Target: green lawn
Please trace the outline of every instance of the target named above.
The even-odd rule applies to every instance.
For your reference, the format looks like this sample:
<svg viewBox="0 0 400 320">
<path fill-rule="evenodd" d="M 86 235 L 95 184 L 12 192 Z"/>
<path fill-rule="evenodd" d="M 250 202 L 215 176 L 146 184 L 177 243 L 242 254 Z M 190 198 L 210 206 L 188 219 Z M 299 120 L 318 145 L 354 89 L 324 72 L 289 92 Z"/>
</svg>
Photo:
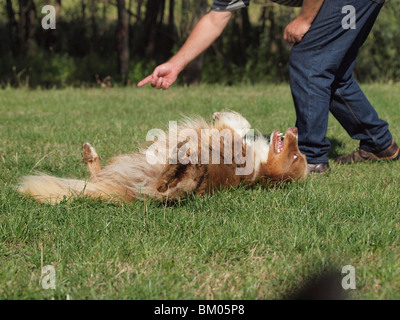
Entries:
<svg viewBox="0 0 400 320">
<path fill-rule="evenodd" d="M 342 266 L 351 264 L 356 270 L 357 289 L 349 293 L 352 299 L 400 299 L 400 182 L 400 163 L 372 163 L 343 166 L 332 164 L 332 173 L 328 176 L 310 177 L 305 182 L 271 190 L 260 188 L 225 191 L 209 196 L 188 199 L 177 204 L 168 206 L 154 202 L 138 202 L 122 206 L 86 199 L 81 199 L 53 206 L 39 204 L 16 193 L 13 187 L 21 176 L 35 172 L 43 172 L 57 176 L 87 178 L 88 174 L 81 160 L 80 150 L 83 142 L 88 141 L 97 148 L 103 164 L 114 155 L 136 150 L 151 128 L 165 128 L 169 120 L 179 120 L 182 115 L 200 115 L 210 119 L 212 113 L 225 108 L 240 112 L 261 132 L 269 134 L 275 129 L 283 130 L 294 124 L 295 116 L 289 86 L 238 86 L 232 87 L 203 86 L 189 89 L 177 87 L 164 92 L 150 89 L 72 89 L 48 91 L 4 90 L 0 95 L 0 299 L 280 299 L 299 286 L 313 274 L 331 266 L 340 273 Z M 363 85 L 364 90 L 382 117 L 390 123 L 393 135 L 400 141 L 400 85 Z M 333 143 L 332 156 L 352 151 L 357 145 L 332 117 L 327 134 Z M 56 272 L 56 290 L 44 290 L 41 285 L 41 267 L 52 264 Z"/>
</svg>

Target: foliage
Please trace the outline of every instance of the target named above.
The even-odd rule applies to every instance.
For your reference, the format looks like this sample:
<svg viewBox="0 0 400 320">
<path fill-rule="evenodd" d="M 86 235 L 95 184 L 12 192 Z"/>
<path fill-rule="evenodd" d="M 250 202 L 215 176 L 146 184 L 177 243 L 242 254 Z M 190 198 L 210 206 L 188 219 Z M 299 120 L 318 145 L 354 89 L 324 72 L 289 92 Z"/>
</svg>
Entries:
<svg viewBox="0 0 400 320">
<path fill-rule="evenodd" d="M 19 8 L 14 1 L 14 24 L 12 24 L 4 6 L 0 12 L 0 86 L 54 87 L 93 85 L 100 79 L 110 76 L 117 85 L 121 79 L 118 69 L 116 34 L 117 22 L 116 6 L 108 1 L 75 1 L 62 2 L 63 7 L 57 21 L 57 30 L 43 30 L 40 26 L 42 15 L 37 0 L 36 17 L 32 25 L 31 40 L 30 45 L 21 46 L 21 31 L 19 27 Z M 237 11 L 223 35 L 206 53 L 202 73 L 202 80 L 207 83 L 223 83 L 227 84 L 267 82 L 286 82 L 288 78 L 288 61 L 291 47 L 282 40 L 283 29 L 298 14 L 298 10 L 268 3 L 260 6 L 258 1 L 253 1 L 248 9 Z M 198 1 L 190 0 L 146 0 L 142 1 L 126 1 L 130 15 L 129 45 L 130 57 L 129 79 L 132 84 L 151 72 L 156 64 L 166 61 L 183 43 L 201 13 L 205 11 Z M 400 3 L 396 1 L 387 1 L 369 39 L 361 50 L 355 72 L 360 82 L 381 81 L 400 81 L 400 33 L 397 21 L 400 10 Z"/>
<path fill-rule="evenodd" d="M 365 45 L 361 50 L 356 71 L 358 78 L 364 81 L 400 81 L 400 31 L 398 22 L 400 11 L 400 3 L 395 1 L 387 1 L 383 8 L 381 13 L 377 20 L 376 25 L 370 37 L 367 41 Z"/>
</svg>

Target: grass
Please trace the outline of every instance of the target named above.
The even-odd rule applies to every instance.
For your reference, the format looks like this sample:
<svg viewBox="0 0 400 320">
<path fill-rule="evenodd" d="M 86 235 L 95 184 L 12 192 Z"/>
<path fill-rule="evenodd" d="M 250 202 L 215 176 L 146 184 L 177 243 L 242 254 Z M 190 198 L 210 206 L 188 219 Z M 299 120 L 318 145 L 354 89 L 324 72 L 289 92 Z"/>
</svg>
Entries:
<svg viewBox="0 0 400 320">
<path fill-rule="evenodd" d="M 82 142 L 89 141 L 94 145 L 105 163 L 111 156 L 136 150 L 150 128 L 166 128 L 169 120 L 179 120 L 180 116 L 198 114 L 209 119 L 214 111 L 227 108 L 241 112 L 259 131 L 270 134 L 274 129 L 283 130 L 294 124 L 295 117 L 289 87 L 283 86 L 242 86 L 230 87 L 208 86 L 187 89 L 178 87 L 162 92 L 150 89 L 70 89 L 49 91 L 3 90 L 0 98 L 0 299 L 280 299 L 298 287 L 314 274 L 332 267 L 340 273 L 341 267 L 349 264 L 355 266 L 357 289 L 350 292 L 351 299 L 400 299 L 400 273 L 400 200 L 399 163 L 371 163 L 343 166 L 333 164 L 330 176 L 310 177 L 304 182 L 270 190 L 260 188 L 225 191 L 209 196 L 188 199 L 172 206 L 151 202 L 141 202 L 120 206 L 88 199 L 81 199 L 52 206 L 39 204 L 18 194 L 13 188 L 21 176 L 37 171 L 64 177 L 88 178 L 88 174 L 81 161 L 80 150 Z M 364 91 L 376 107 L 381 117 L 390 122 L 392 134 L 400 140 L 399 85 L 363 85 Z M 352 151 L 357 145 L 332 118 L 327 132 L 333 144 L 332 156 Z M 52 264 L 56 269 L 56 290 L 43 290 L 41 284 L 41 267 Z"/>
</svg>

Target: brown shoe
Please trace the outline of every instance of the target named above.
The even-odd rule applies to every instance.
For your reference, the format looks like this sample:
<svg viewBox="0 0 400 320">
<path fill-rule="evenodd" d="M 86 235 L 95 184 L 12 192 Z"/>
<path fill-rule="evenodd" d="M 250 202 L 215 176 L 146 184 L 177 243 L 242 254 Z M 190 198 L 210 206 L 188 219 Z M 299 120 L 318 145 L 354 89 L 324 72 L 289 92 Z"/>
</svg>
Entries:
<svg viewBox="0 0 400 320">
<path fill-rule="evenodd" d="M 378 153 L 371 153 L 364 150 L 360 148 L 356 149 L 354 152 L 338 157 L 335 161 L 340 164 L 344 164 L 360 162 L 367 161 L 382 161 L 387 160 L 394 161 L 399 159 L 400 155 L 400 149 L 394 141 L 389 147 L 382 151 Z"/>
<path fill-rule="evenodd" d="M 317 164 L 308 164 L 307 166 L 309 174 L 323 174 L 328 173 L 332 170 L 331 169 L 328 163 L 319 163 Z"/>
</svg>

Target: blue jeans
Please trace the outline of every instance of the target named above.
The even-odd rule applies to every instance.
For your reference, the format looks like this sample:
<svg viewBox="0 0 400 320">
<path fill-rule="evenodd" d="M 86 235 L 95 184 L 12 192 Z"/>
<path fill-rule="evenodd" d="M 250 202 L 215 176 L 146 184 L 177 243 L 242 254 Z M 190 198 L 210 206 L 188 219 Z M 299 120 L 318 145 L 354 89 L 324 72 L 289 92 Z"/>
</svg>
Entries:
<svg viewBox="0 0 400 320">
<path fill-rule="evenodd" d="M 360 147 L 366 151 L 376 153 L 385 149 L 391 145 L 392 137 L 388 127 L 388 123 L 380 119 L 377 113 L 363 93 L 353 77 L 353 71 L 359 49 L 365 41 L 373 26 L 382 6 L 384 1 L 360 0 L 325 0 L 309 31 L 300 43 L 293 46 L 290 57 L 290 81 L 297 117 L 296 126 L 299 130 L 299 148 L 307 157 L 308 163 L 328 163 L 328 154 L 330 147 L 330 143 L 326 136 L 329 110 L 353 139 L 360 140 Z M 356 11 L 356 29 L 347 29 L 342 27 L 342 19 L 347 15 L 342 13 L 342 8 L 347 5 L 352 5 Z"/>
</svg>

